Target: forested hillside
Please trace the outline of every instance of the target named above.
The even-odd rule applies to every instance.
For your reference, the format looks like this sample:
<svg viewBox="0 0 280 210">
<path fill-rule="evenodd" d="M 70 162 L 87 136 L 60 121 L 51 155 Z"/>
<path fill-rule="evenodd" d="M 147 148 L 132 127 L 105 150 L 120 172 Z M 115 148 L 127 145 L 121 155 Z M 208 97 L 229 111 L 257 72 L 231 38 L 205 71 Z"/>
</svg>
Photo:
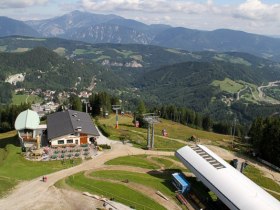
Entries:
<svg viewBox="0 0 280 210">
<path fill-rule="evenodd" d="M 277 87 L 264 89 L 265 94 L 260 96 L 258 87 L 280 79 L 279 75 L 280 69 L 279 63 L 245 53 L 234 52 L 220 53 L 207 51 L 194 53 L 180 50 L 148 45 L 128 44 L 88 44 L 80 42 L 60 39 L 56 38 L 52 39 L 46 38 L 42 39 L 23 37 L 7 37 L 0 39 L 0 49 L 5 52 L 0 53 L 1 69 L 0 75 L 1 81 L 7 80 L 8 76 L 18 73 L 25 73 L 25 80 L 17 85 L 18 87 L 50 89 L 60 90 L 65 89 L 80 89 L 88 87 L 91 82 L 95 83 L 95 91 L 105 90 L 112 94 L 118 95 L 123 101 L 130 101 L 133 105 L 140 97 L 150 106 L 165 104 L 173 104 L 179 107 L 186 107 L 205 114 L 210 114 L 212 118 L 218 120 L 231 119 L 235 117 L 243 121 L 250 122 L 258 113 L 265 117 L 278 111 L 279 100 L 277 96 L 279 92 Z M 2 91 L 1 101 L 7 102 L 10 94 Z M 13 86 L 6 85 L 8 91 Z M 46 46 L 50 49 L 42 48 L 37 46 Z M 27 51 L 21 53 L 18 51 Z"/>
<path fill-rule="evenodd" d="M 25 75 L 25 78 L 22 84 L 23 87 L 30 88 L 53 89 L 57 89 L 59 90 L 68 88 L 74 88 L 79 76 L 81 79 L 81 86 L 85 86 L 90 84 L 91 79 L 90 74 L 90 70 L 87 66 L 66 59 L 59 56 L 55 53 L 45 48 L 36 48 L 36 49 L 23 53 L 0 53 L 0 65 L 1 73 L 0 71 L 1 78 L 6 78 L 11 75 L 21 73 Z"/>
<path fill-rule="evenodd" d="M 259 157 L 260 157 L 279 167 L 280 167 L 280 121 L 279 117 L 274 116 L 274 117 L 263 118 L 259 118 L 255 119 L 250 130 L 249 134 L 251 138 L 250 137 L 250 142 L 253 146 Z"/>
<path fill-rule="evenodd" d="M 97 88 L 101 88 L 105 86 L 109 89 L 114 89 L 121 85 L 121 77 L 119 80 L 117 75 L 112 72 L 108 74 L 108 70 L 90 61 L 80 61 L 70 60 L 60 56 L 52 51 L 45 48 L 40 47 L 29 51 L 21 53 L 0 53 L 0 86 L 5 88 L 1 88 L 1 101 L 5 103 L 10 101 L 11 93 L 12 88 L 23 87 L 27 89 L 34 89 L 39 88 L 43 90 L 67 90 L 74 89 L 79 90 L 87 88 L 94 81 L 98 82 Z M 17 74 L 21 74 L 24 78 L 23 82 L 18 82 L 13 86 L 4 82 L 12 76 L 17 78 Z"/>
<path fill-rule="evenodd" d="M 152 95 L 150 103 L 159 101 L 164 104 L 174 104 L 177 106 L 184 106 L 203 113 L 209 113 L 215 119 L 223 120 L 226 119 L 232 120 L 235 116 L 242 121 L 249 121 L 255 118 L 256 114 L 262 116 L 266 116 L 279 110 L 279 106 L 270 104 L 263 101 L 259 98 L 256 87 L 269 81 L 280 80 L 280 70 L 278 64 L 272 65 L 259 65 L 251 63 L 247 65 L 222 61 L 217 61 L 213 62 L 187 62 L 164 67 L 154 71 L 146 73 L 136 81 L 142 95 Z M 244 96 L 240 97 L 242 88 Z"/>
</svg>

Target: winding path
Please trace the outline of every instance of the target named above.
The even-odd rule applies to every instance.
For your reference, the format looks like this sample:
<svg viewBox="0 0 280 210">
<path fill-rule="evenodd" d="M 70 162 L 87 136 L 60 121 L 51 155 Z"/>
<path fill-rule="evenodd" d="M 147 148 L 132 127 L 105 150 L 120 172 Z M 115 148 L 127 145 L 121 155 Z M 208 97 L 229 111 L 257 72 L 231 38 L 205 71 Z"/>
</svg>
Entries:
<svg viewBox="0 0 280 210">
<path fill-rule="evenodd" d="M 127 144 L 125 145 L 119 142 L 114 142 L 112 145 L 112 149 L 96 156 L 92 159 L 84 162 L 77 166 L 63 170 L 47 175 L 49 181 L 45 182 L 41 182 L 41 177 L 34 179 L 30 181 L 23 182 L 18 185 L 11 194 L 1 199 L 0 202 L 1 210 L 24 209 L 43 209 L 47 206 L 42 204 L 46 201 L 57 201 L 51 204 L 51 209 L 60 209 L 60 202 L 57 198 L 56 190 L 53 189 L 53 185 L 59 180 L 79 172 L 88 170 L 97 169 L 103 167 L 104 163 L 108 161 L 117 157 L 129 155 L 147 154 L 158 155 L 165 155 L 169 156 L 175 154 L 172 152 L 148 151 L 135 148 Z M 49 189 L 55 193 L 51 193 L 47 190 L 49 190 Z"/>
<path fill-rule="evenodd" d="M 117 141 L 111 141 L 112 150 L 102 152 L 95 156 L 91 160 L 85 161 L 81 164 L 77 166 L 59 171 L 48 175 L 48 182 L 41 182 L 41 177 L 28 181 L 23 182 L 16 186 L 14 190 L 4 198 L 0 199 L 0 210 L 27 210 L 50 209 L 54 210 L 69 209 L 93 209 L 89 207 L 97 206 L 96 205 L 93 200 L 81 195 L 81 192 L 72 192 L 65 190 L 58 189 L 53 186 L 57 181 L 72 175 L 81 171 L 97 170 L 106 167 L 103 164 L 109 160 L 122 156 L 143 154 L 152 155 L 169 156 L 174 155 L 174 152 L 168 152 L 144 150 L 133 147 L 129 144 L 123 144 Z M 229 159 L 236 158 L 236 156 L 230 152 L 218 147 L 207 145 L 213 152 L 225 159 Z M 276 173 L 257 163 L 253 163 L 256 167 L 261 168 L 263 172 L 272 176 L 279 184 L 280 177 L 280 173 Z M 109 140 L 102 136 L 98 141 L 107 141 Z M 238 158 L 242 159 L 245 157 L 240 157 Z"/>
<path fill-rule="evenodd" d="M 276 84 L 280 83 L 279 79 L 278 81 L 270 82 L 269 81 L 268 85 L 263 85 L 258 87 L 257 89 L 259 93 L 259 99 L 262 100 L 266 100 L 264 98 L 264 94 L 262 90 L 262 89 L 272 87 L 279 86 Z"/>
<path fill-rule="evenodd" d="M 248 88 L 247 84 L 243 89 L 240 89 L 237 93 L 236 101 L 237 100 L 241 99 L 240 98 L 240 93 Z"/>
</svg>

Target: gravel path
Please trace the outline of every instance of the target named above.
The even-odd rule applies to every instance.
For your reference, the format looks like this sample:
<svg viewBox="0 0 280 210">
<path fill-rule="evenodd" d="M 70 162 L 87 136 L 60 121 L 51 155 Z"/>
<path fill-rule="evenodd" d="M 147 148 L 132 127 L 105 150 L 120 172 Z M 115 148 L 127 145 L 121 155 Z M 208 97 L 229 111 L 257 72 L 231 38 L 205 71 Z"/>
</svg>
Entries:
<svg viewBox="0 0 280 210">
<path fill-rule="evenodd" d="M 112 150 L 101 152 L 91 160 L 86 161 L 79 165 L 74 167 L 63 170 L 47 175 L 49 181 L 45 182 L 41 182 L 41 177 L 20 183 L 10 194 L 0 200 L 0 210 L 27 210 L 50 209 L 54 210 L 59 209 L 75 210 L 76 209 L 95 209 L 101 204 L 95 203 L 94 199 L 86 198 L 80 192 L 67 192 L 67 190 L 62 190 L 58 189 L 53 186 L 57 181 L 71 175 L 81 171 L 94 170 L 104 167 L 104 163 L 110 160 L 120 156 L 144 154 L 151 155 L 169 156 L 174 155 L 174 152 L 148 151 L 132 147 L 130 144 L 125 144 L 115 141 L 111 142 Z M 225 159 L 232 159 L 237 157 L 235 155 L 221 148 L 207 145 L 213 152 Z M 280 180 L 280 173 L 273 172 L 260 164 L 249 162 L 259 168 L 267 174 L 271 174 L 275 180 Z M 100 140 L 108 141 L 101 136 Z M 243 159 L 241 156 L 237 158 Z"/>
<path fill-rule="evenodd" d="M 64 205 L 62 201 L 63 201 L 63 194 L 59 196 L 53 193 L 54 189 L 53 185 L 59 180 L 76 173 L 82 171 L 96 169 L 103 166 L 103 164 L 109 160 L 113 159 L 117 157 L 129 155 L 145 154 L 162 155 L 171 155 L 175 153 L 171 152 L 147 151 L 135 148 L 128 144 L 124 145 L 119 142 L 113 142 L 111 150 L 100 153 L 91 160 L 86 161 L 79 165 L 74 167 L 63 170 L 47 175 L 49 181 L 45 182 L 41 182 L 41 177 L 34 179 L 30 181 L 26 181 L 21 183 L 14 189 L 12 193 L 1 199 L 0 202 L 1 210 L 5 210 L 40 209 L 47 209 L 51 204 L 52 208 L 50 209 L 77 209 L 73 207 L 70 208 L 66 201 Z"/>
</svg>

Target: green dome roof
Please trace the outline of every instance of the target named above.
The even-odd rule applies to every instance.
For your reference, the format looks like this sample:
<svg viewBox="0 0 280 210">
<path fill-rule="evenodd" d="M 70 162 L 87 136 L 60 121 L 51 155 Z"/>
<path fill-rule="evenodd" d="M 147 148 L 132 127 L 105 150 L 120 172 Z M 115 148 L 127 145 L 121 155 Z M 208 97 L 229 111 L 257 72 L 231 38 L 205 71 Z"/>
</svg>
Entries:
<svg viewBox="0 0 280 210">
<path fill-rule="evenodd" d="M 38 126 L 40 122 L 39 115 L 34 111 L 28 109 L 28 110 L 21 112 L 18 116 L 15 122 L 15 129 L 17 130 L 30 129 L 34 129 L 38 128 Z"/>
</svg>

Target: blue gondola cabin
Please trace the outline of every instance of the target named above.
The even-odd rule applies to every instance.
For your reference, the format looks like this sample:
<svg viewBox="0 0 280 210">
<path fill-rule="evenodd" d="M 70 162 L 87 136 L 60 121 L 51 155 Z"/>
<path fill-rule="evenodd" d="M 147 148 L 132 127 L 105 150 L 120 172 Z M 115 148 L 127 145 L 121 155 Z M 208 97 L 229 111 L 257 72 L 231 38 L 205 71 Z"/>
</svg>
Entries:
<svg viewBox="0 0 280 210">
<path fill-rule="evenodd" d="M 183 175 L 185 174 L 179 173 L 173 173 L 172 176 L 173 180 L 172 178 L 172 184 L 176 187 L 179 192 L 183 194 L 189 192 L 190 188 L 190 183 L 187 181 L 185 176 Z"/>
</svg>

